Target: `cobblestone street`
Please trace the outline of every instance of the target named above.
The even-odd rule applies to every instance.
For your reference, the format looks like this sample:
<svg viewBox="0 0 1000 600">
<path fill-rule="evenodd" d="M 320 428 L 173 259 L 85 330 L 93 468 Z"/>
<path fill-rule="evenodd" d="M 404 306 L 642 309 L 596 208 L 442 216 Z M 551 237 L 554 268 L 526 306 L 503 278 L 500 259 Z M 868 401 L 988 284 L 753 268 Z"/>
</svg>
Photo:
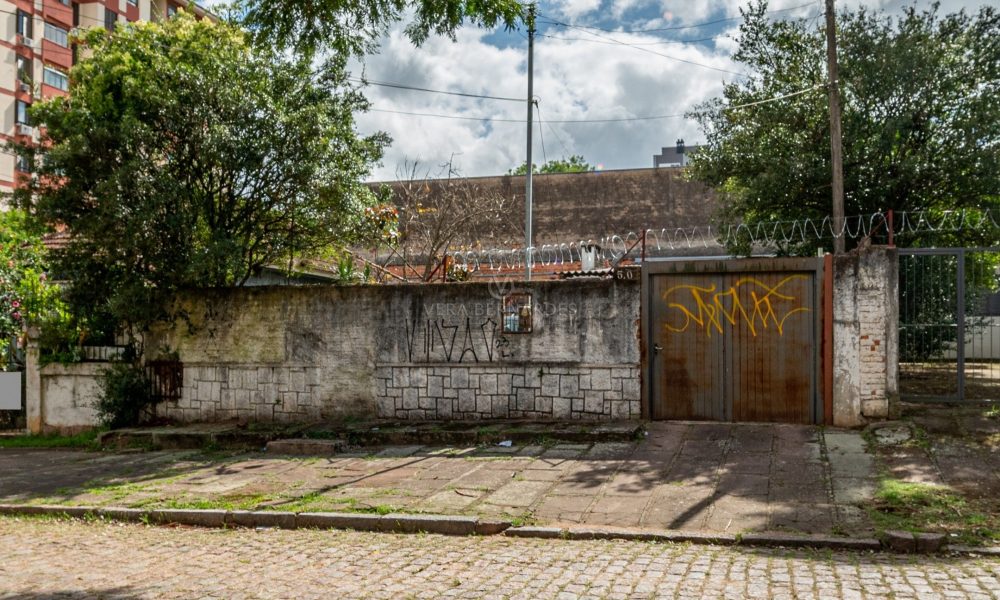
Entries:
<svg viewBox="0 0 1000 600">
<path fill-rule="evenodd" d="M 176 529 L 128 525 L 0 517 L 0 599 L 81 598 L 128 599 L 141 598 L 568 598 L 895 598 L 1000 598 L 1000 560 L 972 557 L 955 558 L 718 547 L 631 542 L 522 540 L 499 537 L 473 538 L 318 531 Z"/>
</svg>

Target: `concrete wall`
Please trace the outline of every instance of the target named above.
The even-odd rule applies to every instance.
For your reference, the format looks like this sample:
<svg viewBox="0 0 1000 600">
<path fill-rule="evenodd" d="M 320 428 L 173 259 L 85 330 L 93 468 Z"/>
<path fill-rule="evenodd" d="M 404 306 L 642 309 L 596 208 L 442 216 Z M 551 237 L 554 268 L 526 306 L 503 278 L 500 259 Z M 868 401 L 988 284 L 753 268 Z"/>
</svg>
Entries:
<svg viewBox="0 0 1000 600">
<path fill-rule="evenodd" d="M 868 247 L 834 258 L 833 355 L 834 395 L 833 399 L 834 425 L 848 427 L 862 425 L 868 420 L 888 417 L 890 401 L 898 396 L 898 256 L 894 249 L 883 247 Z"/>
<path fill-rule="evenodd" d="M 29 330 L 26 369 L 26 418 L 29 431 L 34 434 L 48 434 L 52 433 L 71 434 L 98 425 L 93 405 L 98 397 L 100 374 L 108 363 L 81 363 L 69 365 L 51 364 L 40 368 L 38 358 L 37 330 Z"/>
<path fill-rule="evenodd" d="M 176 351 L 184 367 L 181 399 L 158 406 L 158 414 L 183 422 L 239 419 L 266 422 L 297 422 L 348 417 L 375 417 L 406 420 L 470 420 L 504 418 L 603 420 L 641 418 L 639 319 L 640 289 L 638 282 L 602 280 L 540 281 L 512 288 L 509 283 L 335 287 L 307 286 L 204 290 L 188 293 L 175 307 L 181 317 L 172 326 L 151 332 L 146 347 Z M 833 406 L 835 426 L 856 426 L 887 415 L 890 401 L 897 393 L 897 258 L 894 250 L 873 247 L 834 259 L 834 325 Z M 100 364 L 37 367 L 37 344 L 29 345 L 27 420 L 32 432 L 74 428 L 95 424 L 91 404 L 96 397 Z M 532 292 L 535 309 L 532 333 L 504 334 L 500 327 L 501 298 L 510 291 Z"/>
<path fill-rule="evenodd" d="M 146 347 L 176 350 L 185 367 L 181 401 L 159 407 L 159 413 L 182 422 L 210 420 L 251 419 L 266 422 L 290 422 L 351 416 L 414 419 L 538 418 L 599 420 L 640 417 L 638 320 L 639 288 L 637 282 L 579 281 L 520 284 L 516 291 L 531 291 L 535 305 L 533 333 L 503 335 L 500 326 L 501 296 L 510 289 L 497 284 L 272 288 L 192 292 L 179 306 L 187 318 L 169 330 L 154 332 Z"/>
</svg>

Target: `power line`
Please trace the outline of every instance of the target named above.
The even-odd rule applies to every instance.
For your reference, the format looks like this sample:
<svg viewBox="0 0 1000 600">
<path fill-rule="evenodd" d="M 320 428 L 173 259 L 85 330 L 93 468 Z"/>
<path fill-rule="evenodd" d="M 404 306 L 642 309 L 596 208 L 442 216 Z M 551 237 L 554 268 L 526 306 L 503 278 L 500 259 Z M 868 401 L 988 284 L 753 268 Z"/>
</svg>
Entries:
<svg viewBox="0 0 1000 600">
<path fill-rule="evenodd" d="M 462 92 L 439 90 L 407 85 L 391 82 L 368 80 L 361 78 L 351 77 L 347 77 L 348 80 L 362 83 L 362 84 L 399 89 L 432 93 L 464 97 L 505 101 L 522 102 L 525 100 L 519 98 L 503 97 Z"/>
<path fill-rule="evenodd" d="M 536 111 L 538 111 L 539 123 L 548 125 L 551 131 L 562 148 L 564 152 L 564 157 L 569 157 L 570 153 L 567 146 L 564 142 L 562 138 L 558 133 L 556 129 L 552 124 L 542 120 L 540 113 L 540 107 L 536 103 Z"/>
<path fill-rule="evenodd" d="M 628 42 L 629 45 L 636 46 L 656 46 L 674 44 L 694 44 L 708 42 L 731 37 L 725 33 L 713 36 L 694 39 L 672 40 L 664 40 L 653 42 Z M 620 43 L 618 40 L 610 41 L 586 38 L 558 36 L 543 34 L 535 34 L 539 36 L 555 40 L 568 41 L 573 41 L 609 45 L 614 45 Z M 810 16 L 802 18 L 807 21 L 812 21 L 819 17 L 823 17 L 823 11 Z M 642 32 L 616 31 L 607 31 L 611 33 L 620 33 L 629 34 Z M 554 21 L 552 24 L 557 25 Z"/>
<path fill-rule="evenodd" d="M 593 26 L 579 26 L 569 25 L 556 21 L 551 17 L 544 17 L 552 22 L 548 24 L 566 27 L 570 27 L 595 30 L 610 33 L 647 33 L 656 32 L 675 31 L 698 28 L 727 22 L 741 20 L 742 16 L 718 19 L 685 26 L 678 26 L 659 28 L 627 29 L 610 29 Z M 804 4 L 787 8 L 767 11 L 763 14 L 773 14 L 792 11 L 811 6 L 820 3 L 820 0 L 815 0 Z"/>
<path fill-rule="evenodd" d="M 743 77 L 747 76 L 746 74 L 725 69 L 657 52 L 644 47 L 632 44 L 589 31 L 585 28 L 563 23 L 553 23 L 555 24 L 579 30 L 589 35 L 605 39 L 618 45 L 634 48 L 634 49 L 665 58 L 703 68 Z"/>
<path fill-rule="evenodd" d="M 537 101 L 533 103 L 538 117 L 539 132 L 541 144 L 543 155 L 543 165 L 548 163 L 544 141 L 543 126 L 545 124 L 541 122 L 541 118 L 539 109 Z"/>
<path fill-rule="evenodd" d="M 369 108 L 369 112 L 379 112 L 415 116 L 450 119 L 493 122 L 526 123 L 526 119 L 502 118 L 480 116 L 480 117 L 417 112 L 375 108 Z M 675 114 L 673 115 L 666 115 L 601 119 L 554 120 L 539 121 L 545 123 L 569 124 L 574 123 L 606 123 L 656 120 L 672 118 L 684 118 L 685 114 Z"/>
<path fill-rule="evenodd" d="M 567 119 L 541 120 L 539 114 L 539 123 L 554 124 L 601 123 L 632 122 L 658 120 L 674 118 L 689 118 L 685 113 L 679 114 L 597 119 Z M 368 111 L 426 117 L 449 119 L 494 122 L 525 123 L 525 119 L 465 116 L 374 108 L 369 108 Z M 805 89 L 765 99 L 737 105 L 721 106 L 721 110 L 735 110 L 764 104 L 798 96 L 826 87 L 825 82 Z"/>
<path fill-rule="evenodd" d="M 653 46 L 671 44 L 690 44 L 707 42 L 716 40 L 727 36 L 727 34 L 721 34 L 719 35 L 705 38 L 686 40 L 666 40 L 655 42 L 632 42 L 631 45 L 636 46 Z M 609 45 L 616 45 L 617 41 L 608 41 L 584 38 L 557 36 L 542 34 L 535 34 L 541 37 L 564 41 L 575 41 Z"/>
</svg>

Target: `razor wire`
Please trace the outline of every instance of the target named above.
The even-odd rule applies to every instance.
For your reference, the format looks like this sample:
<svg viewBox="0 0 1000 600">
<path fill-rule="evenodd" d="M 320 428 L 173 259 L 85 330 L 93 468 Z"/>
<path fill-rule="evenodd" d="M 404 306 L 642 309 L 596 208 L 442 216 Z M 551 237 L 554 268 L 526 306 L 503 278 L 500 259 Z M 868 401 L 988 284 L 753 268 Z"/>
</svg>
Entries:
<svg viewBox="0 0 1000 600">
<path fill-rule="evenodd" d="M 879 236 L 889 236 L 890 228 L 894 236 L 956 232 L 989 228 L 1000 230 L 1000 214 L 991 210 L 964 209 L 948 211 L 879 212 L 846 217 L 838 228 L 831 217 L 752 223 L 740 223 L 722 226 L 715 225 L 678 226 L 612 233 L 598 237 L 566 242 L 545 244 L 527 249 L 522 247 L 450 250 L 448 254 L 456 264 L 470 271 L 507 271 L 525 268 L 530 250 L 532 265 L 545 267 L 579 266 L 587 253 L 602 263 L 616 264 L 628 256 L 635 258 L 641 248 L 648 257 L 663 256 L 681 250 L 722 250 L 739 245 L 746 245 L 759 251 L 838 238 L 857 240 Z"/>
</svg>

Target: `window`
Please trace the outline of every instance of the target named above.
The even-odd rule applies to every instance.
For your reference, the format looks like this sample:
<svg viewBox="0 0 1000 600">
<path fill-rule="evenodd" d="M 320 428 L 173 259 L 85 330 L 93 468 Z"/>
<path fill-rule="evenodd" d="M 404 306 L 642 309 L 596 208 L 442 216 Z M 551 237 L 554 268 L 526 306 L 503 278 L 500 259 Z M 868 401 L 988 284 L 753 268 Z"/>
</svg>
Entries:
<svg viewBox="0 0 1000 600">
<path fill-rule="evenodd" d="M 168 5 L 167 10 L 167 17 L 170 18 L 174 17 L 177 13 L 177 9 L 176 7 L 172 5 Z"/>
<path fill-rule="evenodd" d="M 31 83 L 32 79 L 33 64 L 32 60 L 19 55 L 16 55 L 16 64 L 18 81 L 24 83 Z"/>
<path fill-rule="evenodd" d="M 60 3 L 66 6 L 70 6 L 71 4 L 71 0 L 59 0 Z"/>
<path fill-rule="evenodd" d="M 16 100 L 16 123 L 21 124 L 30 125 L 30 119 L 28 114 L 29 104 L 21 100 Z"/>
<path fill-rule="evenodd" d="M 502 333 L 528 333 L 532 332 L 532 295 L 529 293 L 510 293 L 503 297 L 503 302 L 501 311 L 502 327 Z"/>
<path fill-rule="evenodd" d="M 43 79 L 44 83 L 63 91 L 68 91 L 69 87 L 69 80 L 66 74 L 58 70 L 48 66 L 44 67 Z"/>
<path fill-rule="evenodd" d="M 16 158 L 16 167 L 17 171 L 21 172 L 28 173 L 32 172 L 30 161 L 24 156 L 18 155 Z"/>
<path fill-rule="evenodd" d="M 69 47 L 68 31 L 67 30 L 50 23 L 45 23 L 44 38 L 62 47 Z"/>
<path fill-rule="evenodd" d="M 33 29 L 32 16 L 25 12 L 18 9 L 16 17 L 16 32 L 17 34 L 27 38 L 32 38 Z"/>
<path fill-rule="evenodd" d="M 118 16 L 117 13 L 109 9 L 105 9 L 105 28 L 109 31 L 114 31 Z"/>
</svg>

